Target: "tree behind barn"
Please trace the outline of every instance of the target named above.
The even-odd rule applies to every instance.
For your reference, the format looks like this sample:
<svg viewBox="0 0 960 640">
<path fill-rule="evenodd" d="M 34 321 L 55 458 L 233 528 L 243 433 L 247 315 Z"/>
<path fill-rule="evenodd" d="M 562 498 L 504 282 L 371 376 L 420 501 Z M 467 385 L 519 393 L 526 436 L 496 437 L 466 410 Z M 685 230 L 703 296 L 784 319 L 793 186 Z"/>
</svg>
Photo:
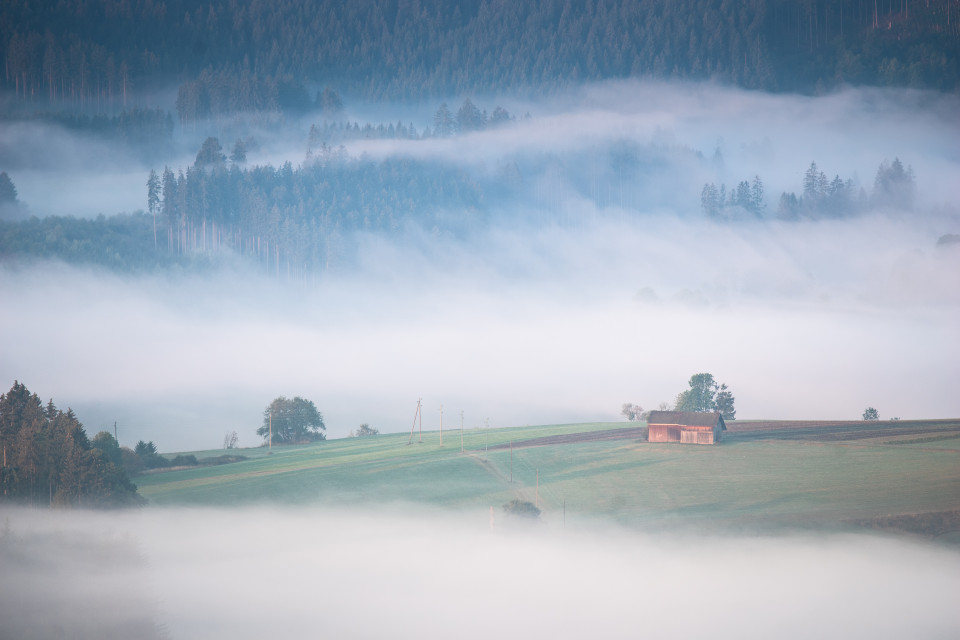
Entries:
<svg viewBox="0 0 960 640">
<path fill-rule="evenodd" d="M 726 384 L 718 384 L 710 373 L 699 373 L 692 376 L 688 383 L 689 388 L 678 394 L 675 404 L 675 410 L 679 411 L 702 412 L 719 412 L 726 421 L 735 419 L 734 397 Z"/>
</svg>

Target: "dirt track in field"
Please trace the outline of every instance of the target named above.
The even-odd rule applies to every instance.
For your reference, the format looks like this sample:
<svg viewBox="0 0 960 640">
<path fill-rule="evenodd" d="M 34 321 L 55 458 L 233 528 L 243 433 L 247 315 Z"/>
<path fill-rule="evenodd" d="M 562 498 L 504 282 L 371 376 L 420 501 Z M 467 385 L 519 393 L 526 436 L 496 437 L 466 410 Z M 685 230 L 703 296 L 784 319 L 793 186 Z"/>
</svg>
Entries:
<svg viewBox="0 0 960 640">
<path fill-rule="evenodd" d="M 774 440 L 789 440 L 819 442 L 836 442 L 885 437 L 895 438 L 907 436 L 923 437 L 956 434 L 960 437 L 960 419 L 945 420 L 891 421 L 866 422 L 862 421 L 755 421 L 739 423 L 732 421 L 727 423 L 727 431 L 723 436 L 724 440 L 737 441 Z M 599 431 L 566 434 L 515 441 L 511 446 L 518 448 L 601 441 L 624 440 L 646 440 L 648 428 L 644 426 L 619 428 Z M 510 443 L 489 446 L 490 450 L 507 449 L 511 447 Z"/>
</svg>

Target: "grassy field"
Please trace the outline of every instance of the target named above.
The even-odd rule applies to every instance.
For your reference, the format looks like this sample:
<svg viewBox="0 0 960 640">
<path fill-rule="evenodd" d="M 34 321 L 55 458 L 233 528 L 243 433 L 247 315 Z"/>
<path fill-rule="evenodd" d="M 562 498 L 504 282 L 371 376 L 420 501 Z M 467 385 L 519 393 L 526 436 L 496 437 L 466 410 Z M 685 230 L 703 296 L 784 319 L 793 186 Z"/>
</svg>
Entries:
<svg viewBox="0 0 960 640">
<path fill-rule="evenodd" d="M 225 465 L 156 473 L 135 478 L 141 492 L 153 505 L 233 505 L 257 503 L 360 505 L 364 504 L 413 503 L 456 509 L 490 509 L 517 497 L 539 503 L 545 520 L 553 525 L 584 523 L 603 518 L 634 527 L 692 526 L 731 529 L 874 527 L 952 538 L 960 529 L 953 514 L 960 512 L 960 420 L 905 423 L 746 423 L 733 427 L 719 447 L 648 443 L 627 430 L 636 424 L 604 423 L 470 430 L 463 432 L 465 453 L 460 453 L 460 431 L 445 431 L 442 447 L 437 432 L 425 433 L 408 444 L 409 433 L 335 440 L 304 446 L 274 448 L 272 456 L 263 448 L 239 451 L 250 459 Z M 525 441 L 565 434 L 584 434 L 570 443 L 525 447 Z M 612 429 L 623 429 L 624 439 L 592 440 Z M 199 458 L 223 452 L 194 452 Z"/>
</svg>

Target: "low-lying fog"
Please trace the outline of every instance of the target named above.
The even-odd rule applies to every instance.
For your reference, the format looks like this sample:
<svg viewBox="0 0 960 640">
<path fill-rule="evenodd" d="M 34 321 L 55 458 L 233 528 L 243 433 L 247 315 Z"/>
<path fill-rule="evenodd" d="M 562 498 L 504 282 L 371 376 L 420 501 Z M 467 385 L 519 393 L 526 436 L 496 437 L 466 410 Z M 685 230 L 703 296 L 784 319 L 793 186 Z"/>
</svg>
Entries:
<svg viewBox="0 0 960 640">
<path fill-rule="evenodd" d="M 238 264 L 200 275 L 124 276 L 44 263 L 1 268 L 0 374 L 6 390 L 15 378 L 61 407 L 73 407 L 91 435 L 117 422 L 121 445 L 151 439 L 164 451 L 217 448 L 228 430 L 238 431 L 241 446 L 254 446 L 264 407 L 277 395 L 311 398 L 325 415 L 329 437 L 344 436 L 364 422 L 385 432 L 407 430 L 419 397 L 425 398 L 425 428 L 438 428 L 442 403 L 446 422 L 464 410 L 466 426 L 616 420 L 625 401 L 651 408 L 674 399 L 694 372 L 710 372 L 734 391 L 738 418 L 858 419 L 866 406 L 876 406 L 882 419 L 960 416 L 960 331 L 960 245 L 938 246 L 940 236 L 960 233 L 960 128 L 955 119 L 957 98 L 912 92 L 851 90 L 821 98 L 764 95 L 705 85 L 612 83 L 588 88 L 542 104 L 476 100 L 487 109 L 501 103 L 523 119 L 505 128 L 448 140 L 350 143 L 350 154 L 442 156 L 475 168 L 509 154 L 562 154 L 622 140 L 689 150 L 658 167 L 643 186 L 623 186 L 630 202 L 600 205 L 546 181 L 534 188 L 566 194 L 552 214 L 528 202 L 499 205 L 490 225 L 455 238 L 412 228 L 390 239 L 360 236 L 351 263 L 306 283 L 281 282 Z M 871 211 L 848 218 L 784 222 L 773 219 L 781 190 L 802 192 L 803 173 L 814 160 L 827 174 L 856 179 L 868 191 L 879 163 L 898 157 L 916 174 L 917 204 L 914 212 Z M 700 212 L 700 188 L 708 181 L 731 185 L 759 173 L 766 182 L 766 219 L 710 222 Z M 293 132 L 290 140 L 264 141 L 264 156 L 302 161 L 306 143 Z M 146 167 L 131 173 L 142 193 L 128 208 L 144 208 Z M 96 209 L 108 196 L 82 191 L 75 198 Z M 20 192 L 24 202 L 43 197 L 26 182 Z M 117 194 L 133 186 L 118 178 Z M 719 146 L 723 162 L 710 160 Z"/>
<path fill-rule="evenodd" d="M 661 217 L 638 223 L 613 223 L 577 230 L 551 229 L 525 233 L 494 231 L 467 247 L 452 241 L 429 247 L 368 239 L 365 262 L 352 273 L 326 276 L 315 285 L 284 284 L 240 269 L 202 276 L 126 277 L 52 265 L 0 271 L 6 311 L 0 316 L 2 376 L 75 409 L 91 434 L 118 421 L 121 444 L 153 439 L 165 450 L 216 448 L 227 430 L 238 430 L 242 445 L 253 445 L 264 407 L 277 395 L 308 397 L 325 413 L 329 436 L 343 436 L 365 421 L 385 432 L 407 430 L 419 396 L 426 402 L 426 428 L 438 428 L 441 402 L 450 418 L 463 409 L 467 426 L 528 424 L 617 419 L 621 403 L 638 402 L 649 408 L 673 399 L 693 373 L 709 371 L 733 389 L 740 418 L 857 419 L 866 405 L 878 407 L 882 417 L 940 417 L 960 415 L 960 402 L 953 388 L 960 372 L 960 252 L 934 247 L 935 238 L 919 224 L 882 218 L 796 224 L 762 223 L 733 227 Z"/>
<path fill-rule="evenodd" d="M 44 512 L 7 509 L 0 511 L 0 611 L 5 637 L 144 638 L 418 638 L 548 637 L 553 638 L 949 638 L 960 634 L 956 595 L 960 590 L 960 555 L 955 550 L 878 537 L 856 536 L 738 538 L 641 533 L 581 526 L 516 528 L 496 514 L 492 530 L 487 512 L 442 516 L 402 508 L 377 512 L 343 512 L 315 509 L 175 510 L 151 509 L 135 513 Z"/>
</svg>

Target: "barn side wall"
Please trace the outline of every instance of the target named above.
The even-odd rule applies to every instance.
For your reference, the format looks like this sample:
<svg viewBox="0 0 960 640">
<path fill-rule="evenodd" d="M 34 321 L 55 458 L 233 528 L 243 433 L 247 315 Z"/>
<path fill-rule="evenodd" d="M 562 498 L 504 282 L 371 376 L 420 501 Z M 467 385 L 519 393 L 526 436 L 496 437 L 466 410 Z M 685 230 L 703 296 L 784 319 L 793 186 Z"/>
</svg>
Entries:
<svg viewBox="0 0 960 640">
<path fill-rule="evenodd" d="M 648 431 L 648 442 L 680 442 L 681 435 L 679 427 L 663 425 L 650 425 Z"/>
<path fill-rule="evenodd" d="M 648 429 L 648 442 L 676 442 L 686 444 L 715 444 L 719 442 L 720 436 L 718 427 L 713 429 L 692 427 L 688 428 L 677 425 L 650 425 Z"/>
</svg>

